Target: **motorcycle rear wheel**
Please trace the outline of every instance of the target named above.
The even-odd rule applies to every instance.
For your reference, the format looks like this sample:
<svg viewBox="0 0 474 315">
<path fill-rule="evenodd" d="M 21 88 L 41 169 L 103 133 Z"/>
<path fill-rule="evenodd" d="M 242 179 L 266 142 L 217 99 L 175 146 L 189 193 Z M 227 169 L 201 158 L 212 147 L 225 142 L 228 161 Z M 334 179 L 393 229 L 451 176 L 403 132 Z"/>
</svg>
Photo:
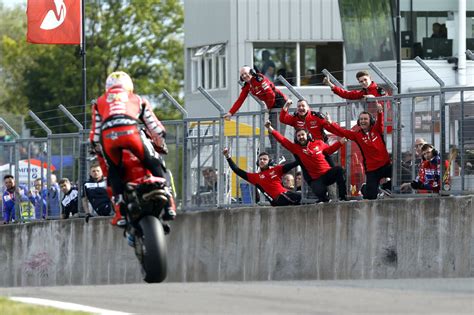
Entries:
<svg viewBox="0 0 474 315">
<path fill-rule="evenodd" d="M 164 231 L 161 223 L 159 219 L 153 216 L 145 216 L 138 223 L 141 229 L 141 235 L 136 235 L 137 240 L 136 245 L 136 253 L 142 267 L 142 271 L 145 281 L 149 283 L 158 283 L 164 281 L 167 275 L 167 248 Z"/>
</svg>

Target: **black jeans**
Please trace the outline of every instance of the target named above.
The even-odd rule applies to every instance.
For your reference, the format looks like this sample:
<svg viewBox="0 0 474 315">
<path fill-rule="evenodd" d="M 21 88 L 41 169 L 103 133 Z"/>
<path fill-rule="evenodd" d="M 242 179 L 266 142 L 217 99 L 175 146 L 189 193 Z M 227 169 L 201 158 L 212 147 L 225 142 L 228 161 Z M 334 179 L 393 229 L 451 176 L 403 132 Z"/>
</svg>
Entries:
<svg viewBox="0 0 474 315">
<path fill-rule="evenodd" d="M 319 200 L 323 202 L 328 202 L 329 200 L 327 193 L 327 187 L 332 184 L 336 182 L 338 187 L 339 199 L 342 200 L 346 200 L 347 191 L 346 186 L 346 182 L 344 174 L 344 169 L 340 166 L 333 167 L 327 172 L 316 180 L 312 180 L 309 184 L 311 186 L 312 190 Z"/>
<path fill-rule="evenodd" d="M 379 185 L 381 178 L 392 177 L 392 164 L 390 163 L 373 171 L 366 172 L 366 185 L 365 189 L 362 193 L 364 199 L 377 199 Z"/>
<path fill-rule="evenodd" d="M 301 194 L 298 192 L 288 191 L 281 194 L 274 200 L 271 203 L 272 206 L 284 206 L 295 205 L 299 205 L 301 201 Z"/>
</svg>

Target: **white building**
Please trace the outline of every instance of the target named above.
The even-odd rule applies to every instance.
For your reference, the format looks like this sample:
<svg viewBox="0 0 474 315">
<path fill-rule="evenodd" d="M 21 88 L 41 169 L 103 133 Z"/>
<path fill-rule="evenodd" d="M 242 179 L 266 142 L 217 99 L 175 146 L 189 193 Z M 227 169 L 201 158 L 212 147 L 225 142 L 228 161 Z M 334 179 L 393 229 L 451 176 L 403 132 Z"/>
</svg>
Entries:
<svg viewBox="0 0 474 315">
<path fill-rule="evenodd" d="M 237 98 L 240 91 L 238 69 L 243 65 L 263 66 L 262 54 L 265 50 L 270 53 L 270 59 L 275 63 L 277 72 L 281 72 L 311 103 L 332 102 L 341 100 L 326 87 L 321 85 L 322 77 L 321 70 L 326 68 L 347 87 L 357 87 L 355 73 L 362 69 L 368 69 L 368 62 L 374 62 L 392 81 L 396 83 L 395 39 L 393 30 L 395 22 L 391 17 L 390 0 L 188 0 L 184 0 L 185 16 L 185 105 L 191 117 L 217 116 L 218 112 L 196 89 L 202 85 L 227 111 Z M 466 48 L 458 44 L 458 37 L 466 37 L 468 48 L 473 49 L 474 1 L 460 0 L 433 1 L 429 0 L 401 0 L 402 58 L 402 92 L 416 91 L 437 88 L 437 84 L 411 57 L 423 54 L 427 64 L 449 85 L 474 84 L 474 61 L 465 61 L 464 52 L 459 59 L 459 71 L 443 57 L 454 56 L 459 57 L 459 51 Z M 445 24 L 448 38 L 430 40 L 433 23 Z M 240 111 L 256 110 L 260 107 L 250 99 Z M 380 78 L 374 74 L 375 81 L 381 82 Z M 464 14 L 458 14 L 459 6 Z"/>
</svg>

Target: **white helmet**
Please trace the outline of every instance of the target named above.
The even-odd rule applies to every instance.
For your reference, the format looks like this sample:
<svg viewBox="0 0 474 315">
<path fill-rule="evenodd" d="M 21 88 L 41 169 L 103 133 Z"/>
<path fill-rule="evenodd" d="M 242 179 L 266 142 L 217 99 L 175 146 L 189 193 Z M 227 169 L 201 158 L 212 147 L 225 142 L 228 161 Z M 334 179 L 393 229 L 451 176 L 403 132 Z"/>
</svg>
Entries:
<svg viewBox="0 0 474 315">
<path fill-rule="evenodd" d="M 107 77 L 105 87 L 106 91 L 112 87 L 115 86 L 120 86 L 126 90 L 132 93 L 134 88 L 132 80 L 128 74 L 122 71 L 117 71 L 112 73 Z"/>
</svg>

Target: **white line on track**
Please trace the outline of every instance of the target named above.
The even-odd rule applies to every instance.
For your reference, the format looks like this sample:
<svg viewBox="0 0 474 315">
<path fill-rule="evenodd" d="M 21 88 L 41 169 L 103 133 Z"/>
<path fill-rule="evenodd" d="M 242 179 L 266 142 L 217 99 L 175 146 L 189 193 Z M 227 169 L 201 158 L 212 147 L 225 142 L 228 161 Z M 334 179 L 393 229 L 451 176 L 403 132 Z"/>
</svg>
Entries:
<svg viewBox="0 0 474 315">
<path fill-rule="evenodd" d="M 81 311 L 88 312 L 96 314 L 105 315 L 130 315 L 130 313 L 109 310 L 78 304 L 45 299 L 26 297 L 10 297 L 11 300 L 19 302 L 39 305 L 52 307 L 66 310 Z"/>
</svg>

